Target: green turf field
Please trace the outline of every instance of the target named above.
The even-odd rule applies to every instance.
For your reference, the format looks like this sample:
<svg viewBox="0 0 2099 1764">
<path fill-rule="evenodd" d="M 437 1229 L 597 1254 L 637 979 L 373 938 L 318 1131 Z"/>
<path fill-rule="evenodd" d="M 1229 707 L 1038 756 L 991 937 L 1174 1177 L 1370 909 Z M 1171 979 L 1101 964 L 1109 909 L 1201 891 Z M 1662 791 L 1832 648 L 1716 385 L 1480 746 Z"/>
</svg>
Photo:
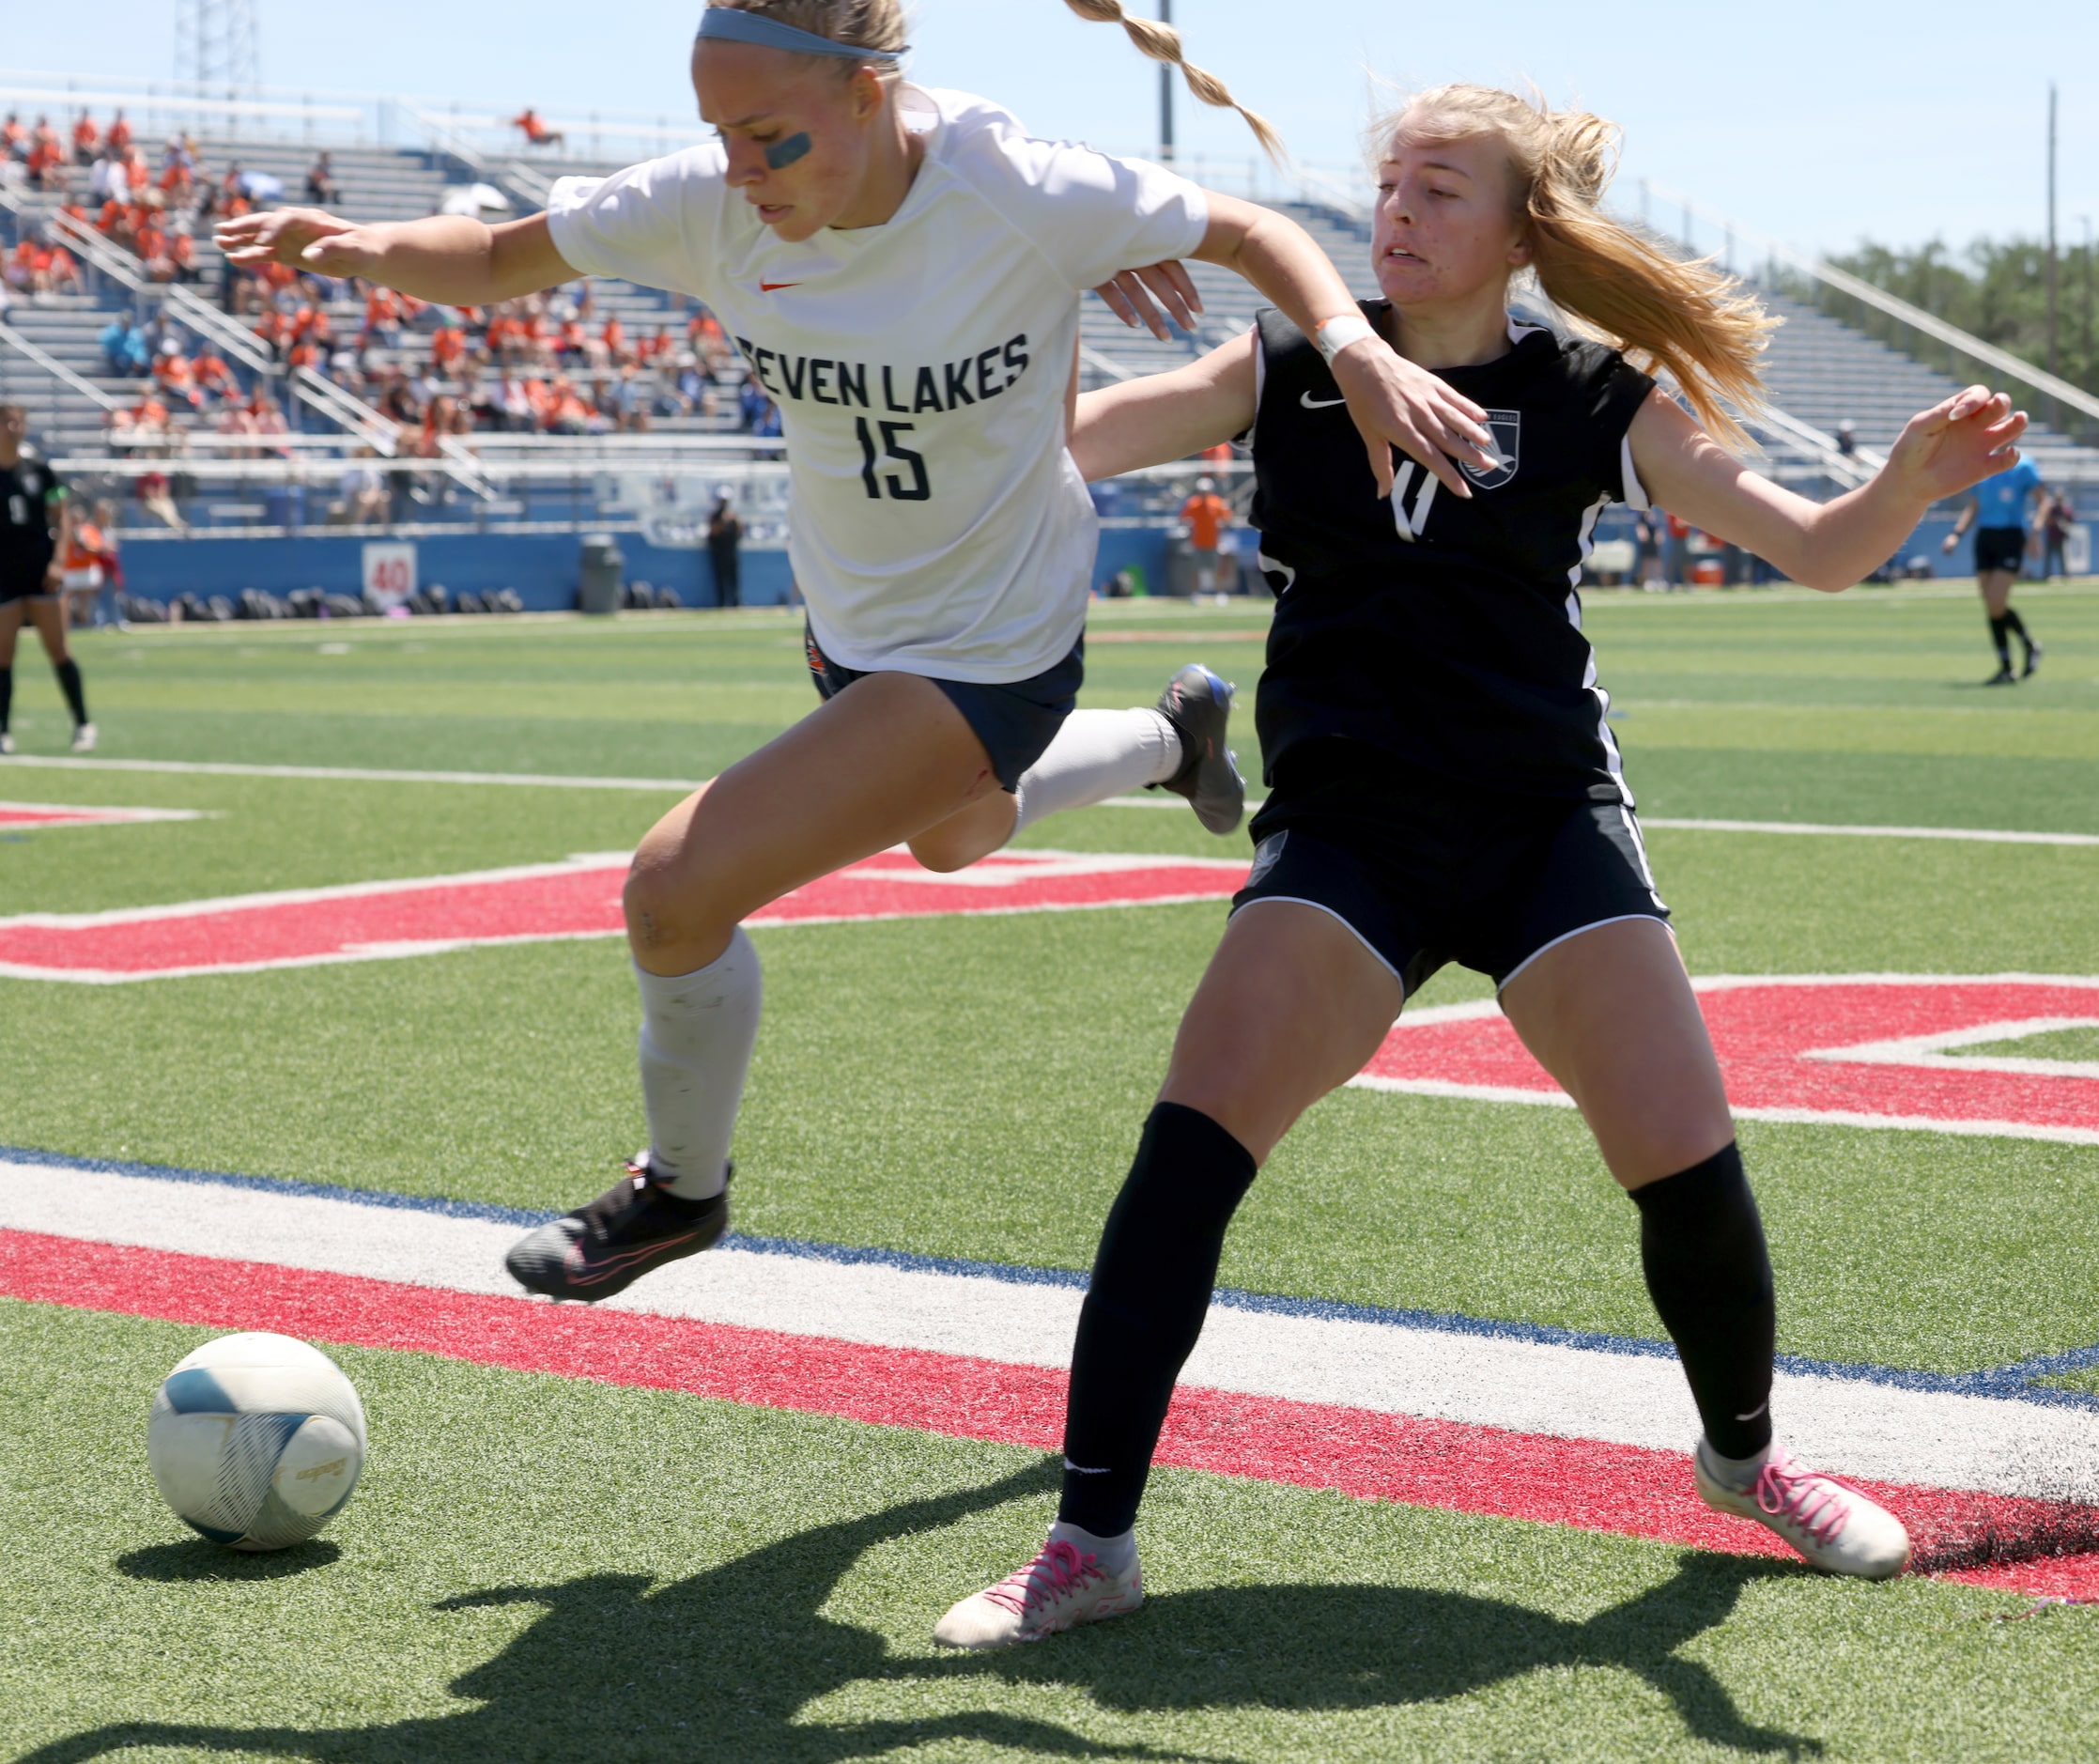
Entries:
<svg viewBox="0 0 2099 1764">
<path fill-rule="evenodd" d="M 2099 1611 L 2051 1607 L 1942 1583 L 1861 1587 L 1621 1539 L 1177 1473 L 1162 1476 L 1144 1533 L 1155 1600 L 1141 1617 L 991 1663 L 934 1658 L 924 1632 L 939 1610 L 1032 1547 L 1049 1483 L 1030 1454 L 825 1419 L 346 1349 L 374 1419 L 368 1485 L 325 1542 L 271 1561 L 238 1561 L 188 1536 L 156 1503 L 142 1458 L 144 1403 L 198 1330 L 0 1300 L 0 1502 L 13 1571 L 0 1586 L 0 1756 L 126 1753 L 363 1759 L 1160 1756 L 1265 1759 L 1597 1757 L 2078 1758 L 2099 1755 Z M 741 1230 L 1055 1267 L 1085 1267 L 1222 910 L 1187 906 L 760 931 L 769 1013 L 737 1146 Z M 575 1205 L 641 1137 L 631 983 L 617 943 L 586 941 L 105 988 L 0 980 L 0 1145 L 540 1207 Z M 1994 660 L 1971 590 L 1591 597 L 1588 622 L 1645 815 L 2099 834 L 2099 588 L 2021 589 L 2047 661 L 2015 690 L 1979 688 Z M 94 633 L 78 645 L 105 758 L 667 780 L 706 777 L 810 704 L 795 624 L 753 614 Z M 1315 1109 L 1258 1184 L 1227 1251 L 1233 1286 L 1654 1335 L 1632 1222 L 1571 1112 L 1350 1091 Z M 1780 1268 L 1782 1349 L 1815 1357 L 1958 1372 L 2099 1343 L 2099 1147 L 1750 1122 L 1743 1134 Z M 676 793 L 0 766 L 4 800 L 203 811 L 197 820 L 0 835 L 0 915 L 80 911 L 532 863 L 628 848 Z M 1653 828 L 1647 843 L 1694 973 L 2099 973 L 2099 847 Z M 1099 613 L 1086 703 L 1149 703 L 1173 666 L 1196 658 L 1251 687 L 1262 612 L 1136 604 Z M 1103 808 L 1038 828 L 1027 843 L 1072 850 L 1217 854 L 1184 812 Z M 65 714 L 33 644 L 17 658 L 16 732 L 25 755 L 63 752 Z M 2091 1062 L 2091 1030 L 1965 1051 Z M 1484 997 L 1484 981 L 1446 971 L 1428 1002 Z"/>
</svg>

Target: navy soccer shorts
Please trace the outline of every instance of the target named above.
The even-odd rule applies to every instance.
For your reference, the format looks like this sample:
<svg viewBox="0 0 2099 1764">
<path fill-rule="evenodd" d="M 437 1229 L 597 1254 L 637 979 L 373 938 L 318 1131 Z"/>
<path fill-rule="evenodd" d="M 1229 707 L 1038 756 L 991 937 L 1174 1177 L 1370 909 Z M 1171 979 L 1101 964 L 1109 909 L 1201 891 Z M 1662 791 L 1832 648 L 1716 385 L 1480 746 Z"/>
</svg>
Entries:
<svg viewBox="0 0 2099 1764">
<path fill-rule="evenodd" d="M 1041 758 L 1073 708 L 1084 677 L 1083 637 L 1065 658 L 1038 676 L 1009 684 L 981 684 L 932 679 L 955 705 L 984 746 L 1003 791 L 1014 793 L 1024 773 Z M 808 662 L 818 695 L 826 702 L 865 674 L 825 658 L 811 631 L 804 630 Z"/>
</svg>

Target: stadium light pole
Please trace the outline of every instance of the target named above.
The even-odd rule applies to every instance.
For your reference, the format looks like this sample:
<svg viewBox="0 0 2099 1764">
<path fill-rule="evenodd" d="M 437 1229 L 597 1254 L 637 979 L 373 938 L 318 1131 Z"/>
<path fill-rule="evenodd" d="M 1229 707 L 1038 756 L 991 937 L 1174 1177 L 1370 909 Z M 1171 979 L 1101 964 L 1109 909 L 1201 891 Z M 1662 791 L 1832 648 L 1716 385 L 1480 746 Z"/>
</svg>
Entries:
<svg viewBox="0 0 2099 1764">
<path fill-rule="evenodd" d="M 2051 81 L 2049 87 L 2047 153 L 2046 358 L 2047 370 L 2053 375 L 2058 371 L 2058 321 L 2057 164 L 2057 85 Z"/>
<path fill-rule="evenodd" d="M 2099 377 L 2099 362 L 2093 359 L 2093 240 L 2091 215 L 2079 216 L 2083 236 L 2082 278 L 2082 349 L 2083 370 L 2088 385 Z"/>
<path fill-rule="evenodd" d="M 1173 68 L 1163 64 L 1160 70 L 1161 105 L 1160 112 L 1160 140 L 1162 162 L 1171 164 L 1176 157 L 1174 113 Z M 1159 13 L 1161 23 L 1169 25 L 1173 23 L 1171 0 L 1160 0 Z"/>
</svg>

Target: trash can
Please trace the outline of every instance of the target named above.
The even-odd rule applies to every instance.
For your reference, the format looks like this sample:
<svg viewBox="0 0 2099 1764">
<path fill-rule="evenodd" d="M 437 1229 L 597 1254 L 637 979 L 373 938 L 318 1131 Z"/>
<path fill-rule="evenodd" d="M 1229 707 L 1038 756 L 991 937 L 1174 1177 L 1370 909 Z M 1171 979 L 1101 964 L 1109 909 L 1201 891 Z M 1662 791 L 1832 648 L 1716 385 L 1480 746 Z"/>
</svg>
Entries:
<svg viewBox="0 0 2099 1764">
<path fill-rule="evenodd" d="M 624 555 L 611 535 L 589 535 L 582 540 L 579 608 L 585 615 L 610 615 L 618 611 L 624 581 Z"/>
</svg>

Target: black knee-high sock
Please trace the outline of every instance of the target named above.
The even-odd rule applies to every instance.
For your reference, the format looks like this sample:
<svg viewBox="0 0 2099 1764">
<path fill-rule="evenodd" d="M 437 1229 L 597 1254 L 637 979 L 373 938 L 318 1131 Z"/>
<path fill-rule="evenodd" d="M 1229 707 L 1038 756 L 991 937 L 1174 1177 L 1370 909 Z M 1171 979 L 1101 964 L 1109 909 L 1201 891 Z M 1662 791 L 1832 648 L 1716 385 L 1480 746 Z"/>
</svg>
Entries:
<svg viewBox="0 0 2099 1764">
<path fill-rule="evenodd" d="M 76 725 L 84 724 L 88 721 L 82 678 L 77 663 L 69 658 L 54 665 L 55 673 Z"/>
<path fill-rule="evenodd" d="M 1992 641 L 2003 668 L 2009 670 L 2011 665 L 2010 634 L 2012 614 L 1992 615 L 1989 620 Z"/>
<path fill-rule="evenodd" d="M 13 683 L 12 667 L 0 668 L 0 735 L 8 732 Z"/>
<path fill-rule="evenodd" d="M 1642 1254 L 1646 1281 L 1654 1303 L 1677 1349 L 1711 1446 L 1726 1458 L 1743 1459 L 1763 1451 L 1773 1438 L 1769 1410 L 1775 1345 L 1775 1310 L 1772 1276 L 1761 1220 L 1735 1143 L 1695 1167 L 1631 1192 L 1642 1216 Z"/>
<path fill-rule="evenodd" d="M 1066 1468 L 1058 1518 L 1103 1537 L 1117 1537 L 1133 1526 L 1177 1376 L 1199 1336 L 1212 1292 L 1227 1226 L 1257 1174 L 1253 1156 L 1207 1114 L 1179 1105 L 1160 1104 L 1148 1120 L 1134 1166 L 1109 1215 L 1081 1314 L 1074 1348 L 1065 1438 Z"/>
<path fill-rule="evenodd" d="M 2008 608 L 2004 617 L 2005 625 L 2010 633 L 2016 636 L 2024 651 L 2030 655 L 2034 647 L 2033 642 L 2017 610 Z"/>
</svg>

